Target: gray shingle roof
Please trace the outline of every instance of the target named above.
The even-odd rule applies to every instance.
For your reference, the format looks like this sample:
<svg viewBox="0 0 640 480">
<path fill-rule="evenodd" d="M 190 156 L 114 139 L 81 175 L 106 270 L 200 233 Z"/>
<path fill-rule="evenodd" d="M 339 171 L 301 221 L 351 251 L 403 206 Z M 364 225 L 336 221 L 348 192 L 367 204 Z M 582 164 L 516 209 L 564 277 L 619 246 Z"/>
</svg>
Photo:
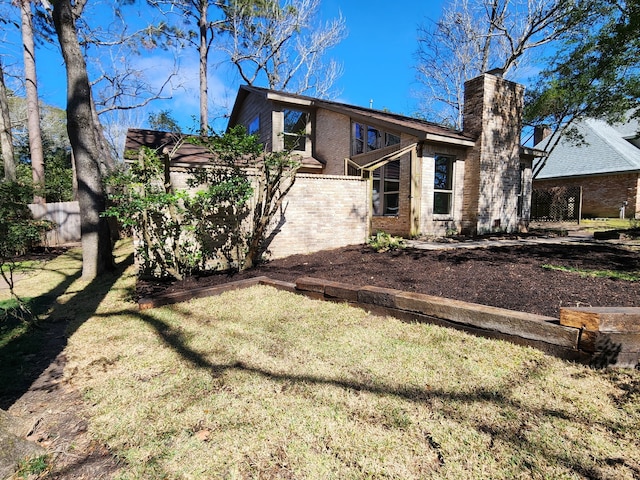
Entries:
<svg viewBox="0 0 640 480">
<path fill-rule="evenodd" d="M 587 144 L 577 145 L 569 139 L 562 139 L 550 155 L 544 167 L 538 175 L 538 179 L 617 173 L 640 171 L 640 149 L 633 145 L 628 139 L 637 136 L 638 122 L 634 121 L 623 125 L 612 126 L 601 120 L 587 119 L 575 125 Z M 542 149 L 549 140 L 545 139 L 534 147 Z"/>
</svg>

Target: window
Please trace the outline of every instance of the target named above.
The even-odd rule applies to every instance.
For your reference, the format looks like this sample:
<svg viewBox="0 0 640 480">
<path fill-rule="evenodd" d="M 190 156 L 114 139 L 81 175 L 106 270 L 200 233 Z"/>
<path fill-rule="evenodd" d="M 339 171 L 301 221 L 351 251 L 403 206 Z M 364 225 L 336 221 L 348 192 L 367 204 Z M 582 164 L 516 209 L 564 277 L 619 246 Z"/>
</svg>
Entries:
<svg viewBox="0 0 640 480">
<path fill-rule="evenodd" d="M 380 148 L 381 144 L 380 139 L 381 139 L 381 135 L 379 130 L 372 127 L 367 127 L 367 150 L 370 151 L 375 150 Z"/>
<path fill-rule="evenodd" d="M 258 134 L 260 129 L 260 118 L 258 114 L 252 121 L 251 121 L 248 127 L 248 134 L 251 135 Z"/>
<path fill-rule="evenodd" d="M 524 208 L 524 188 L 525 184 L 526 168 L 525 164 L 521 163 L 520 166 L 520 176 L 517 191 L 517 214 L 520 218 L 522 216 Z"/>
<path fill-rule="evenodd" d="M 377 169 L 373 173 L 373 190 L 372 199 L 374 215 L 398 215 L 399 211 L 400 181 L 400 160 L 395 160 Z"/>
<path fill-rule="evenodd" d="M 352 128 L 352 155 L 356 155 L 379 149 L 385 147 L 395 145 L 400 143 L 400 136 L 393 133 L 383 131 L 375 127 L 359 123 L 354 122 Z"/>
<path fill-rule="evenodd" d="M 399 144 L 400 142 L 400 136 L 398 135 L 386 132 L 385 135 L 385 146 L 389 146 Z"/>
<path fill-rule="evenodd" d="M 286 150 L 306 151 L 307 131 L 307 125 L 309 121 L 309 113 L 300 111 L 286 109 L 283 111 L 284 117 L 284 146 Z"/>
<path fill-rule="evenodd" d="M 451 214 L 452 209 L 453 187 L 453 168 L 454 162 L 453 158 L 445 156 L 436 156 L 435 161 L 434 200 L 434 214 L 445 215 Z"/>
</svg>

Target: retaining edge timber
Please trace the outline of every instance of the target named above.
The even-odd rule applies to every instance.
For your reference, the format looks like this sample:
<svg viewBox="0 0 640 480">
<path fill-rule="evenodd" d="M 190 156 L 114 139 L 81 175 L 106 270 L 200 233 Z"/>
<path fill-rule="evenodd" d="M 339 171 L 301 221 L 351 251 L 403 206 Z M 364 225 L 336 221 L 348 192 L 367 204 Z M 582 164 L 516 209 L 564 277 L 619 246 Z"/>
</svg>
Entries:
<svg viewBox="0 0 640 480">
<path fill-rule="evenodd" d="M 585 329 L 585 325 L 567 325 L 555 318 L 504 309 L 428 295 L 374 286 L 361 287 L 312 277 L 300 277 L 295 283 L 277 280 L 264 276 L 260 276 L 211 287 L 205 287 L 138 300 L 140 310 L 186 301 L 190 299 L 219 295 L 225 292 L 260 284 L 322 300 L 347 303 L 377 315 L 392 316 L 402 320 L 429 323 L 465 331 L 478 336 L 505 340 L 515 344 L 530 346 L 563 359 L 592 364 L 597 367 L 611 366 L 633 368 L 640 364 L 640 335 L 635 324 L 631 331 L 605 332 Z M 613 307 L 600 309 L 585 308 L 587 315 L 597 313 L 623 317 L 613 329 L 608 316 L 602 325 L 611 330 L 626 330 L 622 326 L 627 326 L 630 314 L 635 313 L 629 309 Z M 564 318 L 571 316 L 565 312 Z M 595 312 L 590 310 L 607 310 Z"/>
<path fill-rule="evenodd" d="M 186 291 L 176 292 L 163 295 L 153 298 L 143 298 L 138 301 L 139 310 L 143 310 L 186 301 L 195 298 L 200 298 L 219 295 L 225 292 L 249 287 L 260 284 L 261 282 L 270 281 L 269 277 L 261 276 L 227 283 L 221 285 L 197 288 Z"/>
</svg>

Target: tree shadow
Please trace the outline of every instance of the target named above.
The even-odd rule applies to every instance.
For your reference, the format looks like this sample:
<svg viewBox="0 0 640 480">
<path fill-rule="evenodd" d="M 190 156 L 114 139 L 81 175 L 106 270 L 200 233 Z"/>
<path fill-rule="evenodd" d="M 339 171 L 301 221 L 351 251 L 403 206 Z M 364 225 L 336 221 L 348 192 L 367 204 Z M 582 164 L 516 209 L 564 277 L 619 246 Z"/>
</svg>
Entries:
<svg viewBox="0 0 640 480">
<path fill-rule="evenodd" d="M 68 339 L 78 327 L 94 314 L 98 306 L 124 271 L 133 262 L 133 253 L 120 260 L 115 271 L 104 274 L 90 282 L 81 290 L 74 293 L 72 297 L 64 303 L 59 303 L 58 299 L 65 294 L 69 294 L 68 289 L 81 275 L 81 269 L 71 272 L 58 271 L 63 278 L 57 285 L 47 292 L 32 299 L 30 303 L 35 314 L 42 316 L 46 315 L 46 319 L 9 341 L 0 348 L 0 409 L 6 410 L 31 388 L 44 372 L 52 365 L 58 361 L 59 354 L 64 350 Z M 52 368 L 50 375 L 61 375 L 62 368 Z M 48 381 L 42 380 L 42 388 L 47 388 Z M 81 255 L 75 252 L 66 252 L 67 255 Z"/>
<path fill-rule="evenodd" d="M 219 377 L 230 371 L 241 371 L 260 376 L 276 382 L 323 386 L 328 385 L 346 390 L 382 396 L 392 396 L 410 402 L 428 405 L 441 411 L 445 416 L 463 424 L 467 424 L 478 432 L 489 436 L 491 445 L 495 442 L 507 443 L 521 450 L 533 452 L 544 452 L 544 457 L 587 478 L 600 478 L 601 474 L 594 466 L 584 464 L 583 459 L 569 451 L 557 450 L 535 434 L 540 425 L 557 420 L 575 425 L 584 430 L 603 428 L 614 432 L 625 427 L 617 419 L 599 419 L 576 416 L 570 410 L 545 404 L 529 404 L 519 399 L 516 390 L 547 373 L 548 361 L 541 359 L 529 362 L 498 386 L 480 386 L 470 389 L 462 388 L 458 391 L 441 389 L 436 386 L 426 388 L 411 386 L 393 386 L 371 380 L 359 380 L 309 374 L 280 373 L 246 363 L 239 359 L 225 363 L 214 363 L 198 352 L 189 347 L 185 339 L 184 332 L 147 313 L 137 312 L 139 318 L 154 328 L 164 343 L 195 368 L 208 371 L 213 377 Z M 513 413 L 514 420 L 499 422 L 473 415 L 472 404 L 490 404 Z M 601 464 L 623 466 L 635 476 L 640 474 L 640 469 L 632 458 L 616 458 L 604 456 L 598 460 Z M 189 314 L 189 310 L 174 306 L 182 314 Z M 629 385 L 629 391 L 637 391 L 638 384 Z"/>
</svg>

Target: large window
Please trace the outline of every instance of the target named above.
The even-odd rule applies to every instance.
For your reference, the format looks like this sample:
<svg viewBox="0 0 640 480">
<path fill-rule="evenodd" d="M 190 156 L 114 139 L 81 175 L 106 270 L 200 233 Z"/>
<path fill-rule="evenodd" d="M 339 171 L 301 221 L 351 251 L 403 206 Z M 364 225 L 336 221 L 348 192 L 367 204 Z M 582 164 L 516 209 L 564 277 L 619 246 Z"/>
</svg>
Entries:
<svg viewBox="0 0 640 480">
<path fill-rule="evenodd" d="M 400 183 L 400 160 L 395 160 L 373 171 L 373 193 L 372 198 L 374 215 L 398 215 L 399 209 Z"/>
<path fill-rule="evenodd" d="M 380 130 L 380 129 L 360 123 L 354 122 L 352 128 L 352 155 L 356 155 L 364 153 L 388 146 L 394 145 L 400 143 L 400 135 Z"/>
<path fill-rule="evenodd" d="M 284 117 L 284 146 L 286 150 L 306 151 L 307 135 L 308 134 L 307 127 L 309 120 L 309 113 L 297 110 L 286 109 L 283 111 Z"/>
<path fill-rule="evenodd" d="M 449 215 L 452 211 L 453 189 L 453 181 L 454 159 L 451 157 L 437 155 L 435 159 L 434 201 L 434 214 L 445 215 Z"/>
</svg>

